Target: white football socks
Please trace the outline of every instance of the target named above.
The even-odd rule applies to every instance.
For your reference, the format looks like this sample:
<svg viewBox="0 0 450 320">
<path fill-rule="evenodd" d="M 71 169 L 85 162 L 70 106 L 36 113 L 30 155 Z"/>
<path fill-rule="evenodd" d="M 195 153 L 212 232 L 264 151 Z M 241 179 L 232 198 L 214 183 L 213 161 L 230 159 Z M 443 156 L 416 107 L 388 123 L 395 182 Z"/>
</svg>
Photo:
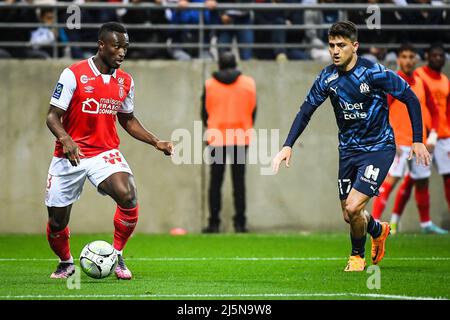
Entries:
<svg viewBox="0 0 450 320">
<path fill-rule="evenodd" d="M 392 213 L 390 223 L 393 224 L 398 224 L 400 219 L 400 215 L 399 215 L 396 213 Z"/>
<path fill-rule="evenodd" d="M 63 261 L 60 259 L 60 263 L 68 263 L 73 264 L 74 262 L 74 260 L 72 256 L 71 255 L 70 259 Z"/>
<path fill-rule="evenodd" d="M 426 222 L 421 222 L 420 225 L 423 229 L 424 228 L 428 227 L 432 225 L 432 221 L 430 220 Z"/>
</svg>

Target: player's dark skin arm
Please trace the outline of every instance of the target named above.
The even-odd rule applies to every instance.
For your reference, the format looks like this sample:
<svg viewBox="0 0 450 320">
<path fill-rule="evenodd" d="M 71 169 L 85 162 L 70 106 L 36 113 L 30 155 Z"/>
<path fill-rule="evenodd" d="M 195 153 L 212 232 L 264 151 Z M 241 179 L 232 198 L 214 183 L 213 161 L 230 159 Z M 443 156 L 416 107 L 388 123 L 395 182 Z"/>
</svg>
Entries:
<svg viewBox="0 0 450 320">
<path fill-rule="evenodd" d="M 171 155 L 173 152 L 173 146 L 171 142 L 167 141 L 163 141 L 158 138 L 152 133 L 143 127 L 139 119 L 135 117 L 133 113 L 117 113 L 118 120 L 121 125 L 130 135 L 136 139 L 151 145 L 160 151 L 164 152 L 165 155 Z"/>
<path fill-rule="evenodd" d="M 69 160 L 72 166 L 77 166 L 80 162 L 80 155 L 84 155 L 80 151 L 79 147 L 72 139 L 65 130 L 62 124 L 62 118 L 65 113 L 63 109 L 50 105 L 47 115 L 46 124 L 55 137 L 62 143 L 64 153 Z M 68 225 L 72 204 L 65 207 L 48 207 L 49 224 L 50 228 L 54 233 L 62 230 Z"/>
<path fill-rule="evenodd" d="M 69 160 L 72 166 L 76 166 L 80 164 L 80 156 L 83 156 L 78 145 L 74 142 L 70 136 L 65 130 L 62 124 L 62 118 L 65 113 L 63 109 L 50 105 L 47 115 L 46 122 L 47 126 L 60 143 L 61 142 L 63 146 L 63 151 L 65 155 Z"/>
</svg>

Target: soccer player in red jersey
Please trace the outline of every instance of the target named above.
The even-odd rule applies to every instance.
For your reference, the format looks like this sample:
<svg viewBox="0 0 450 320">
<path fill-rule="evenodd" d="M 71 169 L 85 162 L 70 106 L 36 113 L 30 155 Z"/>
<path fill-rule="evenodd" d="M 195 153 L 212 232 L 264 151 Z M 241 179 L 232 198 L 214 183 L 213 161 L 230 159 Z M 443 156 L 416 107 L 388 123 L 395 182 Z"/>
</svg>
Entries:
<svg viewBox="0 0 450 320">
<path fill-rule="evenodd" d="M 430 46 L 427 52 L 427 64 L 415 70 L 414 75 L 419 77 L 428 86 L 437 106 L 439 117 L 439 123 L 437 133 L 437 141 L 433 149 L 435 163 L 439 174 L 443 176 L 444 184 L 444 189 L 448 207 L 450 212 L 450 81 L 442 72 L 445 62 L 445 51 L 441 43 L 435 43 Z M 391 222 L 398 223 L 408 200 L 415 181 L 408 174 L 405 178 L 398 191 L 391 219 Z M 428 233 L 448 234 L 448 231 L 438 228 L 433 224 L 428 224 L 422 225 L 422 232 Z"/>
<path fill-rule="evenodd" d="M 442 71 L 446 61 L 446 55 L 444 47 L 442 43 L 435 43 L 430 45 L 427 54 L 427 64 L 415 70 L 415 74 L 419 76 L 429 87 L 436 103 L 438 107 L 439 115 L 439 120 L 438 137 L 436 145 L 434 149 L 434 161 L 436 165 L 438 173 L 443 177 L 445 196 L 449 212 L 450 212 L 450 80 Z"/>
<path fill-rule="evenodd" d="M 390 225 L 391 225 L 391 233 L 397 232 L 400 215 L 404 206 L 401 200 L 404 196 L 409 196 L 414 185 L 415 187 L 415 197 L 420 217 L 421 228 L 424 232 L 441 234 L 448 233 L 431 222 L 430 211 L 429 178 L 431 174 L 431 166 L 417 166 L 414 161 L 408 161 L 408 156 L 412 139 L 412 129 L 409 123 L 409 116 L 404 104 L 391 96 L 388 97 L 390 123 L 394 131 L 397 150 L 396 156 L 387 176 L 380 189 L 380 196 L 374 199 L 372 215 L 376 219 L 380 220 L 391 191 L 405 175 L 405 183 L 409 188 L 400 188 L 397 194 Z M 412 45 L 403 44 L 398 51 L 397 64 L 399 68 L 397 72 L 402 78 L 406 80 L 420 101 L 423 121 L 423 139 L 431 153 L 434 148 L 438 137 L 437 132 L 439 125 L 439 112 L 433 98 L 430 88 L 414 71 L 416 63 L 416 50 Z"/>
<path fill-rule="evenodd" d="M 138 206 L 135 183 L 132 172 L 125 159 L 118 149 L 120 141 L 116 130 L 116 118 L 124 129 L 134 138 L 151 145 L 166 155 L 173 154 L 173 143 L 159 140 L 155 135 L 148 131 L 134 115 L 134 84 L 132 76 L 119 69 L 124 60 L 129 44 L 127 31 L 120 23 L 110 22 L 101 26 L 98 36 L 98 50 L 95 56 L 74 64 L 63 71 L 52 96 L 46 122 L 49 129 L 57 139 L 53 158 L 49 167 L 45 201 L 48 211 L 47 238 L 51 248 L 60 259 L 56 271 L 51 274 L 51 278 L 68 278 L 75 270 L 69 244 L 70 231 L 68 225 L 72 204 L 79 199 L 86 177 L 94 185 L 101 194 L 110 196 L 117 204 L 114 219 L 114 238 L 113 245 L 118 254 L 118 264 L 115 270 L 116 276 L 120 279 L 131 279 L 132 273 L 126 266 L 121 252 L 136 226 L 138 218 Z"/>
</svg>

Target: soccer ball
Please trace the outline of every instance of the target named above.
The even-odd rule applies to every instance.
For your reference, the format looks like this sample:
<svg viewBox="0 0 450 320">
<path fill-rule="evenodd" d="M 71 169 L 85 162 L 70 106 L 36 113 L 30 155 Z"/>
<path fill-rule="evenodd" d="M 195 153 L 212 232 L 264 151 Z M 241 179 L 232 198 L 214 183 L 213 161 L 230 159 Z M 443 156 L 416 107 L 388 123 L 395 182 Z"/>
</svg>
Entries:
<svg viewBox="0 0 450 320">
<path fill-rule="evenodd" d="M 85 246 L 81 252 L 80 259 L 80 264 L 83 271 L 90 277 L 98 279 L 108 277 L 112 273 L 115 268 L 117 264 L 118 260 L 117 254 L 114 248 L 108 243 L 102 240 L 98 240 L 90 243 Z"/>
</svg>

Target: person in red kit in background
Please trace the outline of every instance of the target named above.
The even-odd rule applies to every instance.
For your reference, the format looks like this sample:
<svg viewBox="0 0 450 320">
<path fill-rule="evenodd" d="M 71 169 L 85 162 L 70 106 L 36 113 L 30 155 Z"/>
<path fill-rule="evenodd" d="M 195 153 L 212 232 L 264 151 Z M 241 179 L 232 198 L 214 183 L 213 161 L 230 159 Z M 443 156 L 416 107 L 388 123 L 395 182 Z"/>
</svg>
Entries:
<svg viewBox="0 0 450 320">
<path fill-rule="evenodd" d="M 72 204 L 80 198 L 84 183 L 87 177 L 101 194 L 110 196 L 117 204 L 114 220 L 114 240 L 113 245 L 118 254 L 118 264 L 115 270 L 116 276 L 120 279 L 132 279 L 132 274 L 125 264 L 122 254 L 122 250 L 133 232 L 138 220 L 138 206 L 135 183 L 132 172 L 125 159 L 118 149 L 120 141 L 116 130 L 116 119 L 131 136 L 153 146 L 167 155 L 173 154 L 173 143 L 166 141 L 162 141 L 143 127 L 139 120 L 134 115 L 134 82 L 132 76 L 119 69 L 124 60 L 129 44 L 127 31 L 120 23 L 110 22 L 101 26 L 98 35 L 98 50 L 95 56 L 74 64 L 62 72 L 51 99 L 46 121 L 49 129 L 57 139 L 53 158 L 49 168 L 45 201 L 48 211 L 47 238 L 51 248 L 60 259 L 56 271 L 51 274 L 51 278 L 66 278 L 73 274 L 75 270 L 69 244 L 70 231 L 68 226 Z"/>
<path fill-rule="evenodd" d="M 444 182 L 444 191 L 450 213 L 450 81 L 442 72 L 445 62 L 445 51 L 442 43 L 435 43 L 430 46 L 426 55 L 428 64 L 415 70 L 415 74 L 421 78 L 428 86 L 437 105 L 439 114 L 439 127 L 437 131 L 437 141 L 434 150 L 434 158 L 439 174 L 442 175 Z M 404 180 L 399 189 L 396 201 L 398 205 L 392 216 L 393 220 L 399 220 L 409 198 L 413 185 L 413 180 L 409 178 Z M 424 228 L 423 232 L 429 232 L 431 228 Z"/>
<path fill-rule="evenodd" d="M 415 198 L 420 217 L 421 227 L 424 233 L 446 234 L 448 232 L 440 228 L 433 223 L 430 217 L 429 177 L 431 176 L 431 166 L 418 166 L 412 161 L 407 161 L 412 137 L 412 129 L 409 123 L 409 115 L 403 103 L 389 96 L 389 105 L 390 123 L 394 131 L 397 149 L 397 153 L 388 175 L 380 189 L 380 195 L 374 201 L 372 214 L 374 218 L 380 220 L 391 192 L 398 182 L 404 177 L 404 183 L 399 189 L 396 197 L 390 224 L 392 233 L 397 233 L 400 216 L 406 204 L 405 195 L 408 199 L 414 185 L 415 187 Z M 439 125 L 439 112 L 429 87 L 414 71 L 416 63 L 416 50 L 411 44 L 404 44 L 399 48 L 397 62 L 399 69 L 397 73 L 406 80 L 419 99 L 421 105 L 423 122 L 423 139 L 426 143 L 428 149 L 432 152 L 437 142 L 437 132 Z"/>
</svg>

